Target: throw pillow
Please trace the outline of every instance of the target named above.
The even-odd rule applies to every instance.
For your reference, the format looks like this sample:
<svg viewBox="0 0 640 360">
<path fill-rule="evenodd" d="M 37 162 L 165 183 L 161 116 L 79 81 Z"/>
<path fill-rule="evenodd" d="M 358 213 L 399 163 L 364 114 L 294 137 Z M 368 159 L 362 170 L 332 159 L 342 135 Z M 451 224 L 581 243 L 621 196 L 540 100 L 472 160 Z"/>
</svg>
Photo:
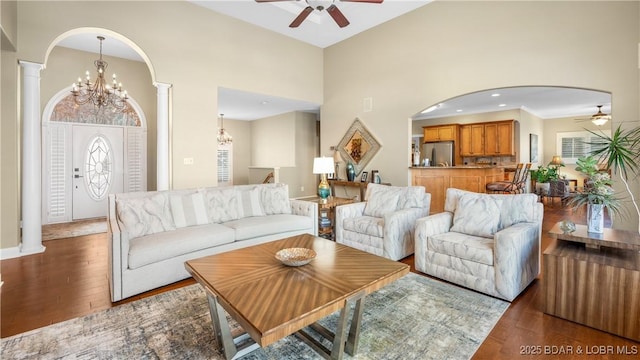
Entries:
<svg viewBox="0 0 640 360">
<path fill-rule="evenodd" d="M 179 195 L 174 195 L 170 196 L 170 203 L 174 221 L 176 227 L 179 228 L 196 225 L 203 225 L 208 223 L 208 217 L 204 197 L 202 193 L 196 192 L 191 194 Z"/>
<path fill-rule="evenodd" d="M 497 231 L 500 219 L 500 209 L 502 204 L 502 200 L 496 200 L 489 196 L 477 194 L 465 194 L 459 200 L 454 215 L 451 231 L 477 236 L 492 238 Z"/>
<path fill-rule="evenodd" d="M 277 184 L 274 186 L 265 186 L 261 187 L 261 204 L 264 211 L 265 215 L 282 214 L 291 214 L 291 206 L 288 189 L 288 185 L 284 184 Z"/>
<path fill-rule="evenodd" d="M 175 230 L 175 226 L 172 219 L 166 194 L 156 194 L 149 197 L 122 199 L 116 199 L 116 209 L 120 220 L 129 234 L 130 238 L 134 238 L 165 231 Z"/>
<path fill-rule="evenodd" d="M 371 191 L 370 193 L 363 213 L 367 216 L 378 217 L 382 217 L 386 214 L 396 211 L 398 207 L 398 200 L 400 196 L 401 189 L 388 188 L 387 191 Z"/>
<path fill-rule="evenodd" d="M 237 197 L 239 209 L 239 216 L 240 218 L 244 217 L 261 216 L 265 215 L 260 202 L 260 190 L 259 186 L 249 190 L 240 190 Z"/>
<path fill-rule="evenodd" d="M 209 223 L 220 223 L 240 219 L 237 195 L 237 191 L 232 188 L 221 188 L 219 189 L 207 189 L 205 195 L 207 206 L 207 211 L 209 218 Z"/>
</svg>

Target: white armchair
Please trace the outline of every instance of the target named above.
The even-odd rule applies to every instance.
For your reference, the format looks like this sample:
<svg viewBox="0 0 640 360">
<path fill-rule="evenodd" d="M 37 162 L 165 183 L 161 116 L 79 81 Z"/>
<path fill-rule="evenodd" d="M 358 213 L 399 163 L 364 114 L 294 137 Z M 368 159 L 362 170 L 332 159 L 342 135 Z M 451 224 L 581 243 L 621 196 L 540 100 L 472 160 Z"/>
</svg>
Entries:
<svg viewBox="0 0 640 360">
<path fill-rule="evenodd" d="M 516 298 L 539 274 L 541 233 L 543 213 L 543 205 L 537 201 L 537 196 L 533 194 L 502 195 L 473 193 L 457 189 L 449 188 L 446 193 L 445 212 L 419 219 L 416 223 L 416 236 L 415 265 L 417 270 L 422 272 L 468 288 L 510 301 Z"/>
<path fill-rule="evenodd" d="M 366 202 L 343 205 L 336 207 L 336 218 L 335 222 L 336 242 L 374 254 L 394 260 L 399 260 L 414 253 L 414 233 L 416 220 L 429 214 L 431 194 L 425 193 L 425 188 L 421 186 L 403 187 L 381 185 L 372 183 L 368 185 L 365 197 Z"/>
</svg>

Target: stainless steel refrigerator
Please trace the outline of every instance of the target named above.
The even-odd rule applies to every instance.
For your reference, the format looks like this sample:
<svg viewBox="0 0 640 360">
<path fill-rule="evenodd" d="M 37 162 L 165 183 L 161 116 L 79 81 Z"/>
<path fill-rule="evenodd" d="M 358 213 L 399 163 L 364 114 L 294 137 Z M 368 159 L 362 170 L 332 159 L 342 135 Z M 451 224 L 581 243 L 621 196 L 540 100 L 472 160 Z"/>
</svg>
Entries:
<svg viewBox="0 0 640 360">
<path fill-rule="evenodd" d="M 422 157 L 425 159 L 429 159 L 429 166 L 451 166 L 455 165 L 454 160 L 454 141 L 445 141 L 443 142 L 427 143 L 423 144 L 423 150 Z"/>
</svg>

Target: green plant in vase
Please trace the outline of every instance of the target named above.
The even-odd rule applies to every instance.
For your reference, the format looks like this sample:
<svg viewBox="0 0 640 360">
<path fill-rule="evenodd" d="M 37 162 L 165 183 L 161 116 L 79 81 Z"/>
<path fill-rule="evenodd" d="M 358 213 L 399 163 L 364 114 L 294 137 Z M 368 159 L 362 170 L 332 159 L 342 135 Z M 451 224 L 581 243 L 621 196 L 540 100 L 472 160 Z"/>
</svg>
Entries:
<svg viewBox="0 0 640 360">
<path fill-rule="evenodd" d="M 604 163 L 607 171 L 612 171 L 613 175 L 618 175 L 631 199 L 637 214 L 639 222 L 638 231 L 640 234 L 640 210 L 637 204 L 633 193 L 630 188 L 628 183 L 630 176 L 637 177 L 639 168 L 638 163 L 638 158 L 640 155 L 640 127 L 636 127 L 628 130 L 623 130 L 619 124 L 611 136 L 589 130 L 588 131 L 598 139 L 589 143 L 595 149 L 590 153 L 595 159 L 597 163 Z"/>
<path fill-rule="evenodd" d="M 587 213 L 588 231 L 600 233 L 603 232 L 604 207 L 606 208 L 612 216 L 621 214 L 621 206 L 620 199 L 616 198 L 612 185 L 612 181 L 607 171 L 600 171 L 598 160 L 592 155 L 580 158 L 576 162 L 576 170 L 586 176 L 585 183 L 582 191 L 577 193 L 570 199 L 569 204 L 573 209 L 579 209 L 586 205 L 587 207 Z"/>
<path fill-rule="evenodd" d="M 531 178 L 535 181 L 536 185 L 536 193 L 543 195 L 548 194 L 549 190 L 549 183 L 551 180 L 555 180 L 559 179 L 558 170 L 558 166 L 545 166 L 541 165 L 536 169 L 531 171 Z"/>
</svg>

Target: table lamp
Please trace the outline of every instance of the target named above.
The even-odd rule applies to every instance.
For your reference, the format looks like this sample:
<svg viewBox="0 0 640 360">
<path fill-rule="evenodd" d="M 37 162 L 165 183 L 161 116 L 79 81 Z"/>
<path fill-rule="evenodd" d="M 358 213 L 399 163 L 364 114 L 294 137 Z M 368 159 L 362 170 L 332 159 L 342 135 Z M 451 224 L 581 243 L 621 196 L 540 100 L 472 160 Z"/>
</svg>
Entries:
<svg viewBox="0 0 640 360">
<path fill-rule="evenodd" d="M 330 193 L 330 187 L 327 181 L 326 174 L 334 172 L 334 162 L 332 157 L 315 157 L 313 165 L 313 174 L 321 174 L 321 180 L 318 186 L 318 195 L 322 200 L 322 202 L 326 202 L 328 197 Z"/>
</svg>

